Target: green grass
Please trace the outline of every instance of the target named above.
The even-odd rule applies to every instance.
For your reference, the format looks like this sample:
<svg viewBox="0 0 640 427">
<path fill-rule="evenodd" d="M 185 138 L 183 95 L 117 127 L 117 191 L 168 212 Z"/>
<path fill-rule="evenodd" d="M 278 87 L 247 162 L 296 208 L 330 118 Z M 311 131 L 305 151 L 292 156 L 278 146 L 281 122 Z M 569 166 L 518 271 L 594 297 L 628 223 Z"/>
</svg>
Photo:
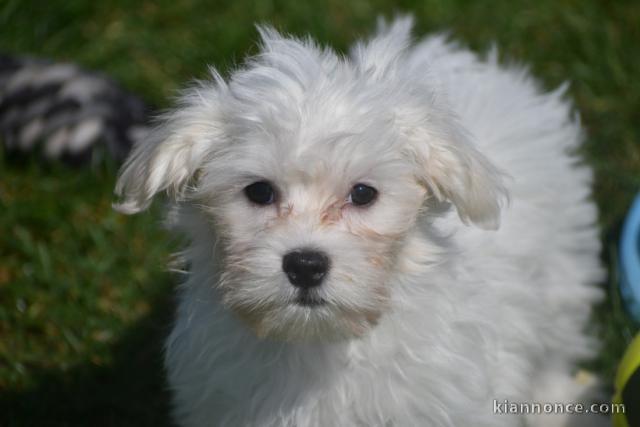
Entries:
<svg viewBox="0 0 640 427">
<path fill-rule="evenodd" d="M 6 0 L 0 4 L 0 50 L 73 61 L 108 74 L 155 105 L 166 107 L 173 92 L 191 78 L 206 76 L 206 64 L 214 64 L 224 72 L 256 49 L 254 22 L 268 22 L 294 34 L 310 33 L 322 41 L 344 50 L 354 38 L 369 31 L 377 15 L 404 11 L 416 14 L 418 34 L 444 29 L 477 51 L 484 51 L 495 41 L 505 61 L 527 63 L 548 89 L 570 80 L 570 95 L 581 113 L 588 137 L 583 153 L 596 172 L 595 197 L 601 210 L 605 257 L 614 272 L 606 286 L 610 296 L 597 312 L 593 324 L 605 342 L 600 358 L 589 366 L 610 381 L 623 349 L 635 331 L 621 307 L 616 288 L 614 246 L 620 222 L 640 183 L 640 60 L 640 4 L 636 1 L 555 0 L 482 2 L 434 0 L 269 1 L 214 1 L 164 0 L 154 1 Z M 161 340 L 168 327 L 171 310 L 171 283 L 176 280 L 163 269 L 174 246 L 160 226 L 160 208 L 139 217 L 123 217 L 110 210 L 115 172 L 114 164 L 83 171 L 11 157 L 0 152 L 0 426 L 40 425 L 166 425 L 167 397 L 161 367 Z"/>
</svg>

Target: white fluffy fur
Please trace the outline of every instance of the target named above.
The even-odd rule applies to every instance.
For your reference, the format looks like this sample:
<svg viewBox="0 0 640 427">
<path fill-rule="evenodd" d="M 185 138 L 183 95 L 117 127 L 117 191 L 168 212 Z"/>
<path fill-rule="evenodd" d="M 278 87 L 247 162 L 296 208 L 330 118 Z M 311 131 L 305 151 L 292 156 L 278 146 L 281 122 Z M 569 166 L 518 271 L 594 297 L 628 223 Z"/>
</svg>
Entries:
<svg viewBox="0 0 640 427">
<path fill-rule="evenodd" d="M 131 214 L 146 208 L 155 194 L 167 189 L 174 199 L 173 219 L 192 241 L 185 254 L 190 266 L 189 279 L 181 286 L 176 322 L 166 346 L 166 365 L 173 394 L 174 417 L 181 426 L 521 426 L 525 421 L 516 415 L 494 415 L 492 400 L 574 402 L 584 390 L 570 379 L 577 360 L 594 355 L 594 345 L 583 331 L 593 303 L 601 296 L 595 284 L 602 279 L 595 205 L 589 199 L 592 172 L 572 154 L 581 143 L 581 128 L 559 90 L 544 95 L 524 69 L 499 66 L 493 53 L 485 60 L 437 35 L 411 44 L 409 18 L 382 25 L 372 39 L 356 44 L 346 57 L 310 41 L 284 37 L 269 28 L 261 28 L 262 51 L 224 81 L 214 70 L 212 80 L 185 92 L 178 107 L 166 116 L 151 137 L 137 147 L 122 170 L 116 191 L 123 199 L 118 208 Z M 295 290 L 281 270 L 282 254 L 305 245 L 320 248 L 331 257 L 332 267 L 319 293 L 329 304 L 311 308 L 292 303 Z M 279 193 L 277 204 L 261 208 L 248 202 L 242 188 L 264 178 L 275 184 Z M 347 203 L 350 188 L 359 181 L 378 188 L 379 198 L 371 207 L 359 208 Z M 542 415 L 525 420 L 531 426 L 569 425 L 570 419 Z"/>
</svg>

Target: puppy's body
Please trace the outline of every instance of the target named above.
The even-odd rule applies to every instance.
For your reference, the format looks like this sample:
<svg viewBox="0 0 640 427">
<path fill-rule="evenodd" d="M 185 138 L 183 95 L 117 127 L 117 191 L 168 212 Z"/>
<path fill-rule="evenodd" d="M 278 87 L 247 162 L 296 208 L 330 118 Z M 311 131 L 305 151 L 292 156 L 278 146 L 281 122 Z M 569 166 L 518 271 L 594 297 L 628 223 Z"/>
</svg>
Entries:
<svg viewBox="0 0 640 427">
<path fill-rule="evenodd" d="M 191 266 L 189 279 L 181 287 L 176 323 L 167 344 L 166 362 L 178 424 L 186 426 L 250 425 L 255 426 L 520 426 L 522 416 L 494 414 L 493 402 L 575 402 L 583 390 L 570 379 L 577 360 L 593 354 L 593 345 L 583 332 L 592 304 L 600 295 L 594 285 L 602 278 L 595 208 L 589 200 L 591 173 L 570 154 L 581 144 L 581 130 L 559 92 L 543 95 L 523 70 L 501 68 L 493 57 L 484 61 L 436 36 L 408 48 L 408 21 L 399 21 L 368 43 L 357 46 L 345 61 L 308 43 L 283 39 L 273 32 L 265 31 L 263 54 L 225 83 L 205 86 L 184 97 L 184 106 L 171 115 L 148 144 L 139 147 L 123 170 L 119 190 L 127 198 L 120 208 L 133 212 L 144 208 L 157 190 L 176 188 L 179 200 L 171 217 L 193 242 L 185 254 Z M 331 271 L 317 294 L 326 304 L 302 307 L 292 301 L 296 292 L 281 272 L 281 256 L 289 250 L 309 246 L 320 248 L 331 257 Z M 279 190 L 275 206 L 247 206 L 240 189 L 258 178 L 275 182 Z M 379 200 L 365 208 L 351 206 L 340 198 L 353 184 L 364 180 L 378 187 Z M 563 416 L 528 417 L 528 425 L 566 425 Z M 477 228 L 496 228 L 506 188 L 510 200 L 497 231 Z M 318 70 L 304 65 L 317 60 Z"/>
</svg>

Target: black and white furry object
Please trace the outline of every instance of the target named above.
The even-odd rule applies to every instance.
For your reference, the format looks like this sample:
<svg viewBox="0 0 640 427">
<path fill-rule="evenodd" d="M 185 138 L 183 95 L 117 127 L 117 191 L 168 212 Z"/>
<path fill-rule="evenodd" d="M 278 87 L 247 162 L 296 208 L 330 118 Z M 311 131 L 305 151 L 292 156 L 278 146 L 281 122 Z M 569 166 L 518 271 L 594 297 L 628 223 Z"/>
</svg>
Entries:
<svg viewBox="0 0 640 427">
<path fill-rule="evenodd" d="M 100 74 L 84 70 L 74 64 L 49 62 L 37 59 L 0 55 L 0 137 L 8 151 L 28 152 L 38 150 L 48 159 L 60 159 L 74 163 L 97 162 L 106 155 L 122 162 L 135 142 L 147 133 L 150 114 L 149 109 L 139 97 L 126 92 L 112 80 Z"/>
</svg>

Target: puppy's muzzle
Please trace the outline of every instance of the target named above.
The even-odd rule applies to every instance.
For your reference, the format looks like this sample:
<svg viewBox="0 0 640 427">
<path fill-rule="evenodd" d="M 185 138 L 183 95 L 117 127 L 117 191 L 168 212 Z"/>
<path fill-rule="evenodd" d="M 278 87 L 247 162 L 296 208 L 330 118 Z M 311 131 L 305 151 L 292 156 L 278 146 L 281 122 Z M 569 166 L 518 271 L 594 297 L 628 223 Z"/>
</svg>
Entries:
<svg viewBox="0 0 640 427">
<path fill-rule="evenodd" d="M 304 290 L 319 286 L 327 275 L 330 265 L 329 258 L 322 252 L 314 250 L 304 249 L 299 249 L 287 253 L 283 258 L 282 268 L 292 285 Z"/>
</svg>

